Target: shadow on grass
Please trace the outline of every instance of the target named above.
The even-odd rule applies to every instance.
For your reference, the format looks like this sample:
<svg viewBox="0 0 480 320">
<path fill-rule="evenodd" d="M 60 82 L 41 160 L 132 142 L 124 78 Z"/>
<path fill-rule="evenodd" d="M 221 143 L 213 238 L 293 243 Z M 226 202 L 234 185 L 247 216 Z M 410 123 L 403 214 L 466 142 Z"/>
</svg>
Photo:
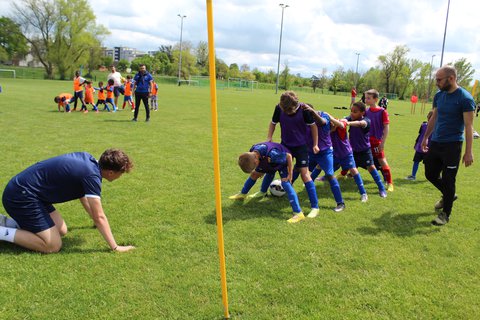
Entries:
<svg viewBox="0 0 480 320">
<path fill-rule="evenodd" d="M 440 228 L 432 226 L 429 219 L 426 221 L 422 221 L 424 217 L 434 218 L 434 213 L 404 214 L 396 214 L 390 211 L 377 218 L 372 219 L 372 222 L 376 225 L 373 227 L 361 227 L 356 229 L 360 234 L 367 235 L 377 235 L 381 233 L 387 232 L 399 237 L 410 237 L 418 235 L 425 235 L 439 232 Z"/>
<path fill-rule="evenodd" d="M 102 121 L 106 122 L 132 122 L 132 120 L 130 119 L 106 119 Z"/>
<path fill-rule="evenodd" d="M 223 224 L 237 220 L 244 220 L 269 217 L 276 219 L 285 220 L 291 217 L 290 213 L 287 213 L 283 211 L 286 207 L 290 209 L 290 205 L 287 197 L 276 197 L 270 196 L 261 201 L 258 199 L 253 199 L 242 201 L 232 201 L 233 204 L 222 207 Z M 211 214 L 207 215 L 204 219 L 206 224 L 216 224 L 216 213 L 214 209 Z"/>
</svg>

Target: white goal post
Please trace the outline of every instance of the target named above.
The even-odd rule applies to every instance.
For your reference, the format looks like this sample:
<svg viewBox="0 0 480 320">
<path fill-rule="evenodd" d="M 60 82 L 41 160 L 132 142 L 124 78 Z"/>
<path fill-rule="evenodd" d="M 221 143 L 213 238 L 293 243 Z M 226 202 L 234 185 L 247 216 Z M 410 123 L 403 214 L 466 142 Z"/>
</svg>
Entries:
<svg viewBox="0 0 480 320">
<path fill-rule="evenodd" d="M 1 78 L 1 73 L 4 72 L 11 72 L 13 74 L 13 78 L 16 78 L 16 71 L 11 69 L 0 69 L 0 76 Z"/>
</svg>

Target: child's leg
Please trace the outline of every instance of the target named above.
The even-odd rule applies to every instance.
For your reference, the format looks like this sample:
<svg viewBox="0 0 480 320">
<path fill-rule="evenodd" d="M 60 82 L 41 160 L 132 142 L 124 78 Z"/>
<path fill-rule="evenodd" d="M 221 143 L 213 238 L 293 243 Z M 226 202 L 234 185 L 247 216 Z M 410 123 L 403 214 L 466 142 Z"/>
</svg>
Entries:
<svg viewBox="0 0 480 320">
<path fill-rule="evenodd" d="M 416 177 L 416 174 L 418 170 L 420 162 L 414 161 L 413 164 L 412 168 L 412 172 L 411 176 L 414 177 Z"/>
<path fill-rule="evenodd" d="M 313 170 L 310 175 L 311 175 L 312 180 L 314 180 L 319 176 L 322 171 L 319 167 L 318 164 Z"/>
<path fill-rule="evenodd" d="M 368 170 L 378 187 L 379 191 L 381 194 L 385 192 L 386 191 L 380 176 L 374 165 L 372 165 L 368 167 Z"/>
<path fill-rule="evenodd" d="M 337 204 L 341 204 L 344 203 L 344 202 L 339 184 L 337 179 L 332 175 L 326 175 L 326 179 L 327 179 L 330 185 L 330 188 Z"/>
<path fill-rule="evenodd" d="M 299 202 L 298 197 L 294 189 L 290 183 L 291 182 L 286 181 L 282 181 L 282 186 L 286 192 L 288 198 L 294 214 L 298 214 L 302 211 Z"/>
<path fill-rule="evenodd" d="M 312 210 L 313 209 L 318 209 L 318 197 L 316 191 L 316 189 L 314 183 L 311 178 L 307 167 L 301 167 L 300 169 L 300 173 L 306 189 L 310 202 Z"/>
<path fill-rule="evenodd" d="M 381 169 L 386 181 L 388 184 L 392 184 L 393 183 L 392 179 L 391 172 L 390 168 L 385 157 L 381 158 L 378 159 L 378 160 L 381 166 Z"/>
<path fill-rule="evenodd" d="M 357 169 L 358 168 L 351 168 L 350 171 L 358 188 L 360 194 L 363 195 L 365 194 L 366 195 L 367 193 L 364 187 L 363 181 L 359 172 Z"/>
</svg>

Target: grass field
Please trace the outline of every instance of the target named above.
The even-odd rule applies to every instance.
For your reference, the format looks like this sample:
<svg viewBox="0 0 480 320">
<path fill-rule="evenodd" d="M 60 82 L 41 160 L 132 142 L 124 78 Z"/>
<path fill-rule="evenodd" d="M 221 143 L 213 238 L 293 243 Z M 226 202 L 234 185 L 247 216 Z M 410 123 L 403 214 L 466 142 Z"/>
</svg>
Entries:
<svg viewBox="0 0 480 320">
<path fill-rule="evenodd" d="M 105 148 L 123 148 L 134 160 L 136 169 L 113 183 L 104 182 L 103 204 L 117 241 L 121 244 L 134 244 L 138 249 L 126 254 L 112 253 L 78 202 L 57 204 L 69 227 L 62 252 L 50 255 L 31 253 L 4 242 L 0 243 L 0 319 L 223 319 L 216 233 L 209 91 L 205 88 L 163 86 L 159 88 L 160 110 L 152 114 L 151 123 L 144 123 L 145 109 L 140 110 L 139 122 L 132 124 L 130 111 L 111 113 L 58 113 L 52 98 L 58 93 L 71 90 L 71 82 L 2 79 L 0 98 L 0 185 L 2 189 L 12 176 L 38 160 L 73 151 L 87 151 L 98 157 Z M 239 191 L 247 176 L 236 165 L 237 155 L 264 139 L 278 95 L 270 91 L 245 92 L 220 89 L 218 96 L 222 197 L 229 303 L 231 319 L 476 319 L 480 311 L 480 248 L 479 215 L 475 209 L 478 191 L 478 165 L 460 169 L 457 178 L 458 199 L 455 203 L 451 222 L 443 228 L 432 227 L 429 222 L 435 215 L 433 207 L 440 194 L 425 180 L 421 166 L 416 183 L 404 180 L 411 170 L 414 140 L 425 115 L 410 115 L 410 104 L 391 101 L 391 129 L 386 149 L 396 189 L 384 201 L 379 197 L 371 177 L 361 170 L 370 199 L 362 204 L 353 180 L 340 181 L 347 209 L 339 215 L 331 210 L 335 204 L 328 185 L 317 182 L 321 213 L 318 218 L 293 225 L 287 223 L 291 210 L 286 198 L 272 199 L 266 202 L 233 203 L 227 196 Z M 337 116 L 347 115 L 347 110 L 333 109 L 348 103 L 349 97 L 302 94 L 301 99 Z M 302 207 L 308 208 L 308 199 L 302 185 L 296 183 Z M 480 159 L 479 148 L 475 140 L 474 149 L 476 159 Z M 280 139 L 278 128 L 274 139 Z"/>
</svg>

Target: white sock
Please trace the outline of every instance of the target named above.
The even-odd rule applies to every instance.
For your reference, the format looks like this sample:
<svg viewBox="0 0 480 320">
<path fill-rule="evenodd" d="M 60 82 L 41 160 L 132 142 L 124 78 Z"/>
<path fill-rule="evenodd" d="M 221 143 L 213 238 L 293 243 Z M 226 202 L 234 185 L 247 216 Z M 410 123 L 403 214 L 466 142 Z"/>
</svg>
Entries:
<svg viewBox="0 0 480 320">
<path fill-rule="evenodd" d="M 0 226 L 0 240 L 7 241 L 13 243 L 14 243 L 14 240 L 17 229 L 13 228 L 4 227 Z"/>
<path fill-rule="evenodd" d="M 6 216 L 2 214 L 0 214 L 0 222 L 3 222 L 3 224 L 0 224 L 0 226 L 2 225 L 6 227 L 19 229 L 20 228 L 17 222 L 13 219 Z"/>
</svg>

